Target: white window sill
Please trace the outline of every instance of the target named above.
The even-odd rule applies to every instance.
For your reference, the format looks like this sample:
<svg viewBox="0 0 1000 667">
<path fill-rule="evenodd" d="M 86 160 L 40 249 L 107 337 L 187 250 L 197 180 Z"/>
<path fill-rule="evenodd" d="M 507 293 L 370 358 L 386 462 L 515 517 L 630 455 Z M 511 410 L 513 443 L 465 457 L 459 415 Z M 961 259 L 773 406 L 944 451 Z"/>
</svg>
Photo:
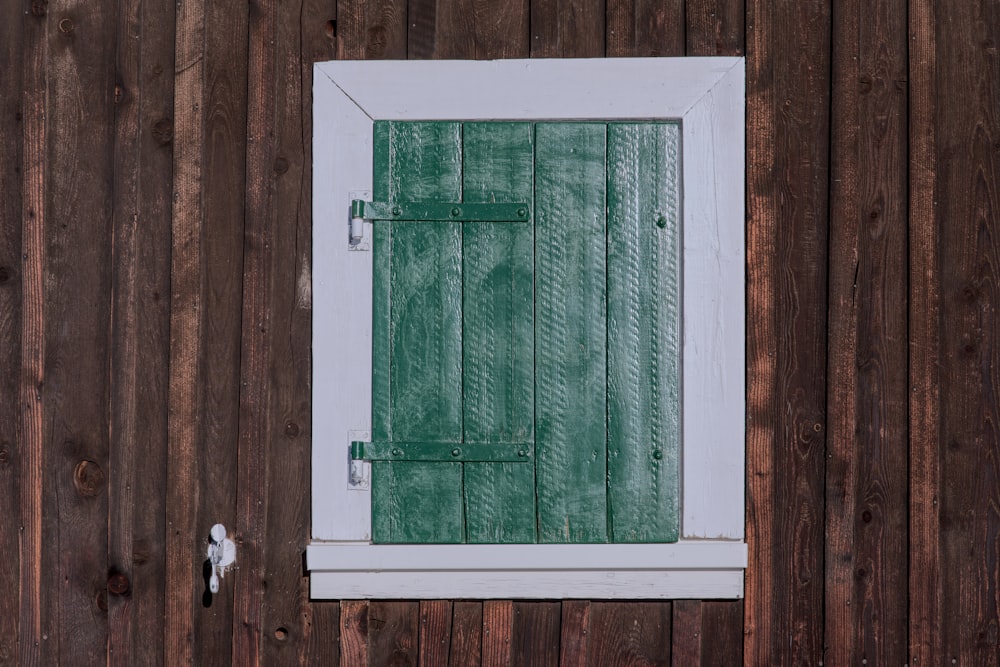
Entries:
<svg viewBox="0 0 1000 667">
<path fill-rule="evenodd" d="M 307 549 L 307 566 L 311 573 L 311 598 L 316 599 L 401 598 L 420 599 L 432 598 L 521 599 L 527 598 L 672 599 L 743 598 L 743 571 L 747 564 L 747 548 L 744 542 L 692 540 L 669 544 L 418 545 L 373 545 L 366 543 L 312 542 Z"/>
</svg>

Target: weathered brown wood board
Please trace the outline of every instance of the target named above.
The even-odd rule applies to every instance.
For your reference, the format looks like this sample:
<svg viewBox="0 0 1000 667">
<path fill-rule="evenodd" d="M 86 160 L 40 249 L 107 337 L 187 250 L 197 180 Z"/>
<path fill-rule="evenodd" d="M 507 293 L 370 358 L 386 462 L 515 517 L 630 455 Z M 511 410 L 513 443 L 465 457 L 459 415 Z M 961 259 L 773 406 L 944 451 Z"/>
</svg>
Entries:
<svg viewBox="0 0 1000 667">
<path fill-rule="evenodd" d="M 688 0 L 256 0 L 252 3 L 149 0 L 21 0 L 0 6 L 0 559 L 0 664 L 417 664 L 434 665 L 787 664 L 998 664 L 1000 633 L 1000 462 L 997 300 L 1000 97 L 1000 9 L 995 2 Z M 748 537 L 750 555 L 745 602 L 465 601 L 310 603 L 301 554 L 309 535 L 311 238 L 311 63 L 332 58 L 454 58 L 711 55 L 747 55 Z M 229 526 L 240 550 L 239 569 L 224 578 L 221 594 L 206 599 L 203 565 L 208 529 L 217 520 Z"/>
</svg>

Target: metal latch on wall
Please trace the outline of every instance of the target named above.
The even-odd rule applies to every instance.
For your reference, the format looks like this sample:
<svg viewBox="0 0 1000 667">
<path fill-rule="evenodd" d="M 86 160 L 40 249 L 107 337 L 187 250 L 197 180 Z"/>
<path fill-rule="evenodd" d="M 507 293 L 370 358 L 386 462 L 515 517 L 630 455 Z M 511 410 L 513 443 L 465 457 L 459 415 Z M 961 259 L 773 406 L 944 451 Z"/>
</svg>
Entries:
<svg viewBox="0 0 1000 667">
<path fill-rule="evenodd" d="M 532 461 L 534 454 L 534 445 L 530 443 L 479 444 L 439 442 L 362 442 L 354 441 L 351 446 L 352 461 L 403 461 L 426 462 L 475 462 L 526 463 Z"/>
<path fill-rule="evenodd" d="M 211 569 L 209 588 L 212 594 L 218 593 L 220 585 L 220 580 L 224 575 L 227 569 L 235 563 L 236 553 L 235 543 L 227 537 L 227 530 L 223 524 L 214 524 L 210 532 L 210 539 L 207 554 Z"/>
<path fill-rule="evenodd" d="M 525 203 L 473 203 L 451 202 L 381 202 L 367 201 L 363 198 L 356 198 L 362 191 L 351 191 L 350 248 L 359 250 L 371 248 L 366 238 L 366 222 L 386 221 L 431 222 L 527 222 L 530 218 L 530 206 Z"/>
</svg>

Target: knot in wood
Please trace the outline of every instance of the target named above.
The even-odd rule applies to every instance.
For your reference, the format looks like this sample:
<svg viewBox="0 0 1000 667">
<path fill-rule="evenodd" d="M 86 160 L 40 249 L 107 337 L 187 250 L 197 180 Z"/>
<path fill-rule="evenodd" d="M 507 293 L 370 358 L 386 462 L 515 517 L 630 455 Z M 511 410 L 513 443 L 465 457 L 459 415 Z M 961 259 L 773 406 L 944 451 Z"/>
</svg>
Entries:
<svg viewBox="0 0 1000 667">
<path fill-rule="evenodd" d="M 118 572 L 111 574 L 108 580 L 107 586 L 109 593 L 118 596 L 124 596 L 130 594 L 131 585 L 128 576 L 123 573 Z"/>
<path fill-rule="evenodd" d="M 78 463 L 74 471 L 74 485 L 77 491 L 81 496 L 88 497 L 99 496 L 104 486 L 105 476 L 100 466 L 95 462 L 87 460 L 83 460 Z"/>
</svg>

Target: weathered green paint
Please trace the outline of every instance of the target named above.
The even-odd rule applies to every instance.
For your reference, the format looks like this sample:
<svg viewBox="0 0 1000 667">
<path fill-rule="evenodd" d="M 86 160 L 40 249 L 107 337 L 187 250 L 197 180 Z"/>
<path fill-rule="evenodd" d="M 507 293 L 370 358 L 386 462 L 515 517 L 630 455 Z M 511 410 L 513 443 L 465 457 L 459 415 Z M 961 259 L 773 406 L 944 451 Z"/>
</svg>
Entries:
<svg viewBox="0 0 1000 667">
<path fill-rule="evenodd" d="M 518 464 L 532 464 L 534 455 L 534 444 L 528 442 L 499 444 L 495 443 L 474 443 L 392 441 L 394 442 L 352 442 L 352 458 L 374 461 L 471 462 L 506 462 Z"/>
<path fill-rule="evenodd" d="M 679 134 L 676 124 L 609 124 L 608 139 L 608 485 L 611 538 L 613 542 L 672 542 L 678 537 L 678 479 L 680 428 L 680 281 L 678 148 Z"/>
<path fill-rule="evenodd" d="M 678 126 L 670 123 L 379 123 L 375 123 L 375 202 L 356 202 L 355 213 L 380 220 L 374 231 L 373 443 L 355 443 L 354 456 L 373 460 L 373 539 L 377 542 L 657 542 L 677 540 L 680 421 L 680 270 Z"/>
<path fill-rule="evenodd" d="M 373 324 L 374 352 L 389 368 L 377 368 L 373 375 L 373 409 L 383 413 L 373 415 L 373 441 L 462 441 L 462 226 L 444 222 L 394 221 L 375 226 L 374 294 L 386 302 L 376 305 Z M 463 542 L 464 534 L 461 463 L 374 462 L 372 467 L 373 542 Z M 461 125 L 457 123 L 376 123 L 375 152 L 386 155 L 383 172 L 375 172 L 374 198 L 383 201 L 455 201 L 461 199 Z"/>
<path fill-rule="evenodd" d="M 526 202 L 514 203 L 481 203 L 477 204 L 457 202 L 396 202 L 352 200 L 352 216 L 376 221 L 393 220 L 420 221 L 489 222 L 525 222 L 529 221 L 530 207 Z"/>
<path fill-rule="evenodd" d="M 465 440 L 471 449 L 486 443 L 530 442 L 533 437 L 533 320 L 533 234 L 531 225 L 514 225 L 483 222 L 464 224 L 464 362 Z M 505 202 L 531 202 L 533 190 L 533 129 L 529 123 L 465 123 L 464 128 L 464 202 L 500 205 Z M 468 541 L 482 543 L 535 542 L 534 466 L 498 463 L 466 464 L 465 469 L 465 491 Z"/>
<path fill-rule="evenodd" d="M 607 540 L 606 483 L 606 315 L 605 182 L 606 126 L 602 124 L 568 123 L 540 123 L 536 125 L 535 206 L 536 242 L 536 407 L 536 470 L 539 540 L 543 542 L 603 542 Z"/>
</svg>

